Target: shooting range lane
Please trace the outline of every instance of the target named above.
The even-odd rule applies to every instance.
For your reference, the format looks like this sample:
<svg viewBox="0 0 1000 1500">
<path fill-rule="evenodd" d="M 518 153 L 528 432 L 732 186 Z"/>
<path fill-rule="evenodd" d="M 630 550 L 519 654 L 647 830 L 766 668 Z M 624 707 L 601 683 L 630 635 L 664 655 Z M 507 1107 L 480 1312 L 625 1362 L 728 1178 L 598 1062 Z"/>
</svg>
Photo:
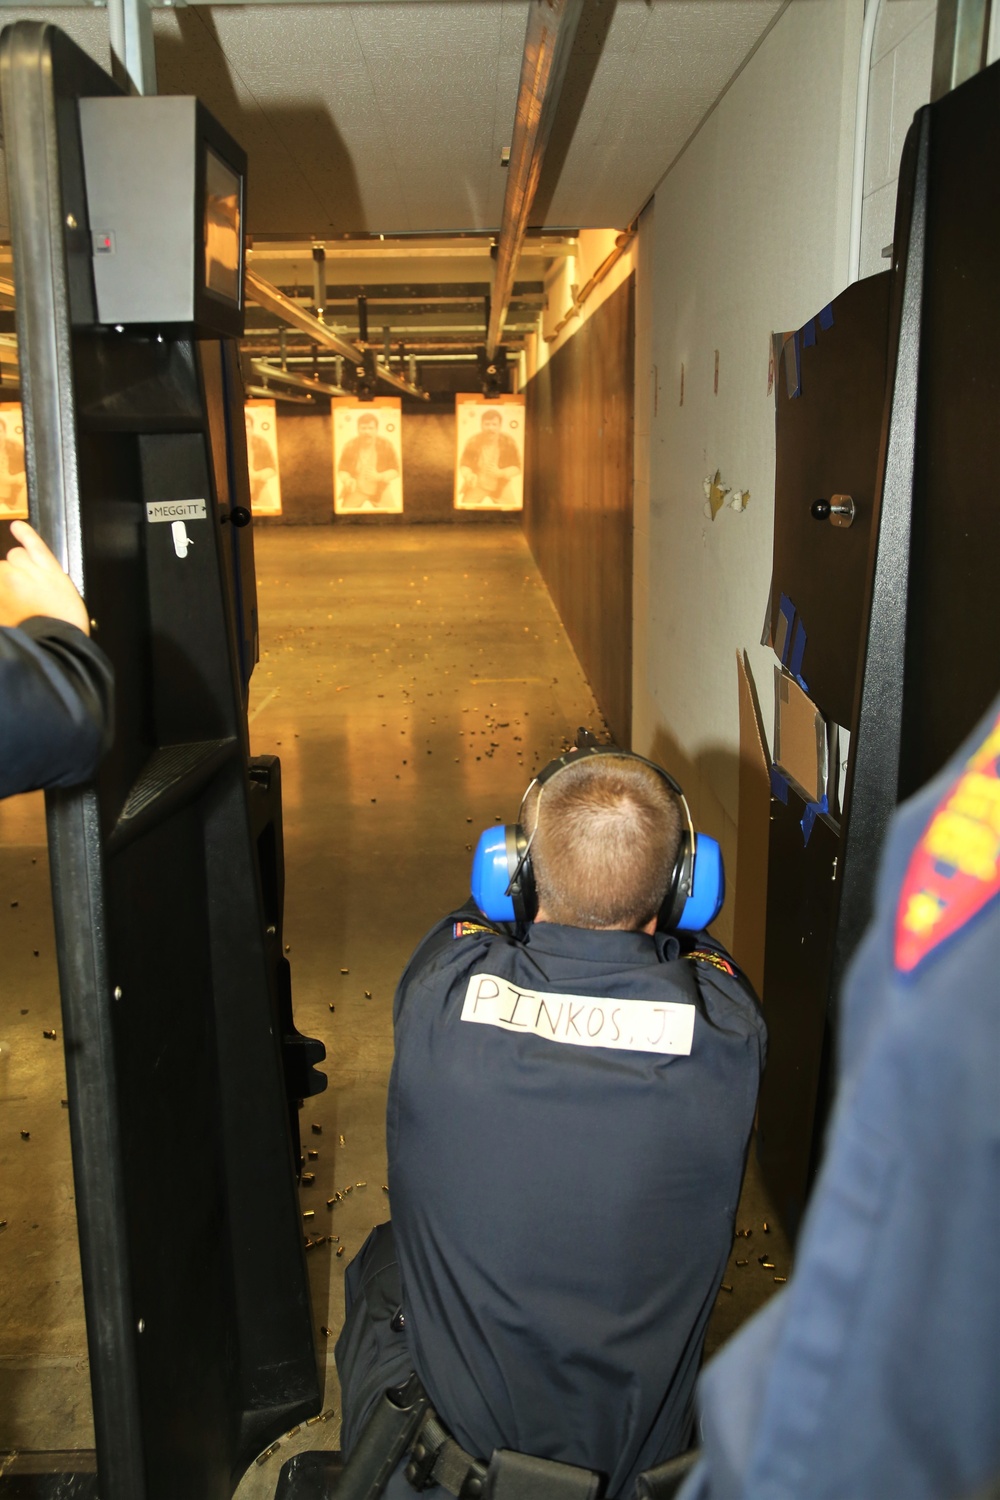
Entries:
<svg viewBox="0 0 1000 1500">
<path fill-rule="evenodd" d="M 327 1043 L 329 1089 L 306 1103 L 300 1117 L 305 1170 L 314 1177 L 300 1189 L 304 1236 L 317 1241 L 307 1255 L 316 1309 L 326 1306 L 327 1422 L 304 1425 L 246 1473 L 238 1500 L 271 1500 L 281 1464 L 299 1449 L 337 1446 L 340 1409 L 332 1349 L 343 1317 L 342 1271 L 373 1225 L 388 1216 L 383 1113 L 391 1052 L 391 1003 L 397 977 L 424 929 L 468 892 L 472 846 L 483 827 L 512 818 L 530 773 L 554 754 L 580 722 L 602 727 L 599 711 L 521 533 L 513 527 L 372 529 L 262 526 L 255 533 L 262 654 L 251 685 L 251 750 L 281 757 L 286 871 L 285 925 L 297 1027 Z M 92 1448 L 90 1399 L 66 1112 L 60 1105 L 65 1089 L 41 796 L 0 803 L 0 1220 L 0 1450 Z M 754 1236 L 737 1240 L 708 1339 L 715 1346 L 775 1289 L 773 1276 L 787 1273 L 787 1248 L 776 1227 L 763 1238 L 768 1211 L 752 1169 L 738 1219 Z M 777 1269 L 758 1266 L 765 1250 Z"/>
<path fill-rule="evenodd" d="M 343 1319 L 343 1270 L 374 1224 L 386 1219 L 385 1096 L 392 1051 L 391 1007 L 396 981 L 422 932 L 468 894 L 473 845 L 484 826 L 513 817 L 531 771 L 558 750 L 579 722 L 600 724 L 599 712 L 520 531 L 507 527 L 476 529 L 430 526 L 388 532 L 346 527 L 260 527 L 255 536 L 262 655 L 251 686 L 251 750 L 281 757 L 286 876 L 285 921 L 297 1026 L 326 1041 L 329 1089 L 305 1104 L 301 1117 L 303 1152 L 318 1152 L 304 1164 L 315 1180 L 301 1189 L 305 1233 L 335 1237 L 307 1253 L 316 1307 L 328 1306 L 326 1410 L 337 1413 L 325 1424 L 304 1425 L 261 1465 L 252 1465 L 238 1492 L 241 1500 L 271 1497 L 281 1464 L 299 1449 L 337 1446 L 340 1410 L 332 1350 Z"/>
</svg>

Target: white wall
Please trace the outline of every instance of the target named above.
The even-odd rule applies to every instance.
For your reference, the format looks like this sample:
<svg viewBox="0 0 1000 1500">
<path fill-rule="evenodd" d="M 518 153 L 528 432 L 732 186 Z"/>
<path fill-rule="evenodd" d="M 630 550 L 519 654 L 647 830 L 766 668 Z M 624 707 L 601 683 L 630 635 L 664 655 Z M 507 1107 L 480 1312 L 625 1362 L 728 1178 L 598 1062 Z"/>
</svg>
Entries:
<svg viewBox="0 0 1000 1500">
<path fill-rule="evenodd" d="M 915 111 L 929 101 L 937 0 L 883 0 L 874 39 L 870 77 L 861 248 L 861 277 L 868 276 L 887 268 L 890 260 L 881 253 L 892 243 L 898 173 L 903 144 Z"/>
<path fill-rule="evenodd" d="M 771 574 L 774 461 L 774 402 L 767 389 L 770 332 L 798 327 L 842 290 L 846 280 L 855 99 L 863 0 L 794 0 L 654 195 L 656 212 L 640 250 L 640 282 L 648 265 L 650 286 L 638 294 L 652 325 L 645 411 L 637 409 L 633 746 L 676 766 L 702 825 L 721 838 L 730 870 L 734 868 L 738 786 L 737 650 L 748 649 L 767 718 L 774 656 L 759 644 Z M 750 489 L 750 504 L 741 515 L 725 507 L 713 522 L 704 515 L 703 477 L 717 470 L 732 489 Z M 718 395 L 714 389 L 715 350 L 719 351 Z M 648 495 L 644 492 L 643 463 L 648 461 Z"/>
</svg>

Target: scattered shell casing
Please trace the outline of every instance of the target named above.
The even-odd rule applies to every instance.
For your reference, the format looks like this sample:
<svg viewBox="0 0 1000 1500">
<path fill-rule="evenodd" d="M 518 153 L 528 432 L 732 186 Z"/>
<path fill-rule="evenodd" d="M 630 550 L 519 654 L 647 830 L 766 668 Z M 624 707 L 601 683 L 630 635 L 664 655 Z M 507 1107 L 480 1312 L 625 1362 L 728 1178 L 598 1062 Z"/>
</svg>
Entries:
<svg viewBox="0 0 1000 1500">
<path fill-rule="evenodd" d="M 343 1255 L 345 1247 L 343 1245 L 339 1245 L 336 1251 L 336 1254 L 338 1257 Z"/>
<path fill-rule="evenodd" d="M 275 1443 L 265 1450 L 257 1457 L 256 1462 L 258 1466 L 262 1465 L 280 1449 L 280 1443 Z"/>
<path fill-rule="evenodd" d="M 310 1219 L 315 1217 L 315 1210 L 311 1209 L 303 1211 L 302 1215 L 303 1219 Z"/>
<path fill-rule="evenodd" d="M 749 1263 L 748 1257 L 743 1259 L 737 1259 L 734 1264 L 738 1267 L 746 1267 Z"/>
<path fill-rule="evenodd" d="M 319 1156 L 319 1151 L 311 1148 L 307 1150 L 307 1157 L 311 1160 L 317 1160 Z"/>
<path fill-rule="evenodd" d="M 311 1130 L 314 1135 L 318 1135 L 322 1134 L 323 1126 L 317 1122 L 312 1122 L 311 1126 Z"/>
<path fill-rule="evenodd" d="M 323 1324 L 320 1328 L 321 1335 L 325 1338 L 329 1338 L 331 1335 L 331 1329 Z M 320 1420 L 320 1417 L 315 1417 L 307 1420 L 307 1425 L 311 1425 Z"/>
<path fill-rule="evenodd" d="M 780 1284 L 787 1283 L 788 1278 L 785 1276 L 777 1276 L 777 1275 L 773 1277 L 773 1281 Z"/>
<path fill-rule="evenodd" d="M 44 1029 L 42 1034 L 45 1039 L 55 1040 L 57 1037 L 57 1033 L 55 1029 Z"/>
<path fill-rule="evenodd" d="M 315 1181 L 315 1173 L 311 1172 L 302 1172 L 300 1176 L 300 1181 L 303 1186 L 307 1186 L 312 1185 Z"/>
<path fill-rule="evenodd" d="M 733 1291 L 733 1286 L 729 1284 L 722 1283 L 719 1290 L 731 1294 Z"/>
<path fill-rule="evenodd" d="M 355 1187 L 359 1188 L 363 1188 L 367 1187 L 367 1180 L 363 1180 L 355 1183 Z"/>
<path fill-rule="evenodd" d="M 346 1144 L 346 1140 L 344 1135 L 340 1133 L 339 1138 L 339 1144 L 342 1146 Z"/>
<path fill-rule="evenodd" d="M 761 1266 L 766 1269 L 775 1269 L 775 1263 L 769 1259 L 764 1258 L 760 1260 Z"/>
</svg>

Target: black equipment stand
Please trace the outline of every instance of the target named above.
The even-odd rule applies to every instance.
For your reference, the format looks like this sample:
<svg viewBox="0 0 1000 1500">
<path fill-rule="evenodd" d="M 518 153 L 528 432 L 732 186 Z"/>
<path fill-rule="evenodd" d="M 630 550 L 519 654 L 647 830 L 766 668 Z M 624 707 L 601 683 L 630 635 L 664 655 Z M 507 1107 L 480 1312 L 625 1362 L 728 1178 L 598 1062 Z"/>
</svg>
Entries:
<svg viewBox="0 0 1000 1500">
<path fill-rule="evenodd" d="M 256 652 L 256 614 L 242 395 L 235 344 L 164 326 L 103 327 L 97 320 L 91 229 L 81 128 L 82 101 L 103 100 L 139 107 L 55 26 L 18 21 L 0 38 L 0 88 L 9 180 L 29 492 L 33 521 L 85 594 L 99 641 L 116 667 L 115 743 L 91 788 L 48 794 L 47 811 L 100 1500 L 224 1500 L 256 1453 L 322 1404 L 297 1189 L 297 1103 L 327 1083 L 313 1068 L 325 1050 L 293 1030 L 288 967 L 282 953 L 280 780 L 277 760 L 249 758 L 245 693 Z M 93 1477 L 67 1475 L 59 1494 L 92 1493 Z"/>
</svg>

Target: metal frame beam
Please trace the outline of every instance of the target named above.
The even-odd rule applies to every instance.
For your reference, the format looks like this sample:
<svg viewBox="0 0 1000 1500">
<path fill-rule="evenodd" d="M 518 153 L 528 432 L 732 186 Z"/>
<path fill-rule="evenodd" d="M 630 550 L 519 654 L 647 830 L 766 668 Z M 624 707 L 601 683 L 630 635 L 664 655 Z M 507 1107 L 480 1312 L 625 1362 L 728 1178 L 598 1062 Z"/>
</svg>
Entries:
<svg viewBox="0 0 1000 1500">
<path fill-rule="evenodd" d="M 938 0 L 931 84 L 931 101 L 937 100 L 976 74 L 986 65 L 991 27 L 991 0 Z"/>
<path fill-rule="evenodd" d="M 356 366 L 363 364 L 362 351 L 342 337 L 248 267 L 245 272 L 246 296 L 293 327 L 306 334 L 316 343 L 329 348 Z"/>
<path fill-rule="evenodd" d="M 146 0 L 107 0 L 110 46 L 112 61 L 112 72 L 117 82 L 128 91 L 142 96 L 155 95 L 157 91 L 153 31 L 150 7 Z"/>
<path fill-rule="evenodd" d="M 334 397 L 343 397 L 352 394 L 341 386 L 325 383 L 285 369 L 264 359 L 253 358 L 251 362 L 251 368 L 268 382 L 278 382 L 313 393 Z"/>
<path fill-rule="evenodd" d="M 497 246 L 494 282 L 486 341 L 487 358 L 492 361 L 502 336 L 523 242 L 583 5 L 583 0 L 531 0 L 527 25 L 500 233 Z"/>
</svg>

